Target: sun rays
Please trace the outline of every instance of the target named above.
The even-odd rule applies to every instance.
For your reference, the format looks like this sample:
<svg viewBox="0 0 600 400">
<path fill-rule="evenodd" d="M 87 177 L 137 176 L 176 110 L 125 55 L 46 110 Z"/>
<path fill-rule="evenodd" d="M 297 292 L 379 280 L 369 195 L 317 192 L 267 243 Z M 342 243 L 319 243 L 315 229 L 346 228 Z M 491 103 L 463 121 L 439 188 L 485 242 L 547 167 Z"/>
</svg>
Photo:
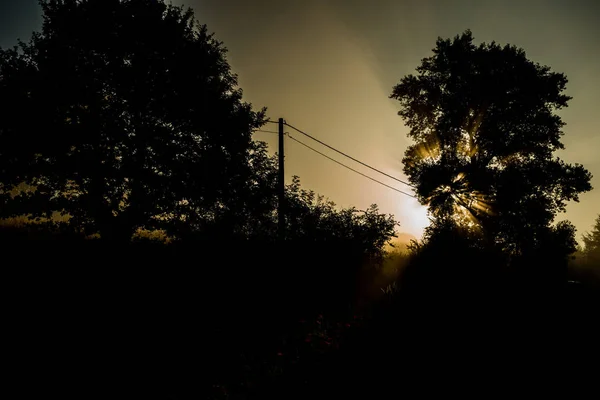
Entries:
<svg viewBox="0 0 600 400">
<path fill-rule="evenodd" d="M 459 142 L 442 145 L 442 139 L 435 133 L 431 134 L 421 142 L 413 146 L 407 153 L 406 161 L 413 165 L 420 164 L 439 170 L 434 177 L 438 184 L 421 196 L 423 204 L 429 207 L 431 214 L 436 217 L 450 217 L 460 225 L 471 228 L 481 228 L 482 216 L 493 215 L 493 202 L 491 196 L 477 189 L 468 171 L 473 169 L 473 161 L 479 150 L 475 140 L 475 133 L 481 124 L 481 112 L 473 117 L 473 122 L 464 130 Z M 442 158 L 453 160 L 449 164 Z"/>
</svg>

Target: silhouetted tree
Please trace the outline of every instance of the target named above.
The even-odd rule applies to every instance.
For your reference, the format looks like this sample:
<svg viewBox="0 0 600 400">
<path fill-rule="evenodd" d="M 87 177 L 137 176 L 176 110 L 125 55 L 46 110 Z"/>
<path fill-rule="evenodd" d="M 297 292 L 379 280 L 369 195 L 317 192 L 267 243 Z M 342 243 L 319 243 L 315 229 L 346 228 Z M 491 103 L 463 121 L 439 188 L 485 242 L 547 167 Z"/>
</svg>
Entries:
<svg viewBox="0 0 600 400">
<path fill-rule="evenodd" d="M 286 204 L 287 238 L 292 239 L 308 240 L 312 242 L 323 243 L 339 242 L 351 245 L 353 250 L 370 257 L 379 258 L 383 255 L 383 247 L 395 234 L 395 228 L 398 224 L 391 215 L 381 214 L 375 203 L 362 212 L 353 207 L 338 209 L 334 203 L 317 194 L 313 191 L 301 189 L 299 178 L 294 176 L 293 182 L 286 187 Z"/>
<path fill-rule="evenodd" d="M 438 39 L 432 57 L 424 58 L 417 70 L 418 74 L 405 76 L 394 88 L 390 97 L 400 102 L 400 115 L 410 129 L 408 136 L 416 142 L 405 151 L 404 171 L 414 185 L 420 202 L 427 205 L 436 219 L 452 219 L 465 226 L 480 229 L 486 233 L 488 243 L 498 244 L 508 254 L 520 256 L 537 252 L 560 237 L 568 242 L 561 247 L 566 251 L 572 251 L 574 231 L 569 223 L 563 223 L 552 227 L 551 223 L 558 212 L 564 211 L 567 200 L 578 201 L 578 194 L 591 190 L 590 173 L 579 164 L 571 165 L 553 156 L 554 151 L 564 148 L 561 139 L 564 123 L 555 111 L 566 106 L 570 97 L 563 94 L 567 81 L 566 77 L 527 59 L 524 50 L 509 45 L 501 46 L 495 43 L 475 45 L 470 30 L 452 39 Z"/>
<path fill-rule="evenodd" d="M 568 272 L 568 276 L 570 280 L 577 281 L 591 287 L 600 288 L 600 214 L 596 219 L 591 231 L 583 234 L 583 248 L 579 247 L 577 252 L 570 261 Z"/>
<path fill-rule="evenodd" d="M 0 177 L 4 216 L 28 214 L 33 218 L 60 212 L 70 215 L 70 224 L 89 234 L 98 233 L 104 238 L 128 240 L 136 229 L 158 227 L 197 229 L 217 224 L 231 230 L 244 229 L 236 226 L 236 216 L 248 209 L 244 202 L 258 189 L 252 185 L 256 180 L 251 160 L 257 149 L 251 138 L 252 131 L 264 123 L 264 111 L 253 111 L 251 105 L 242 101 L 242 93 L 226 59 L 226 48 L 194 20 L 193 11 L 165 4 L 162 0 L 48 0 L 40 2 L 44 18 L 41 32 L 34 33 L 30 41 L 12 49 L 0 50 L 0 108 L 3 114 L 0 123 Z M 15 196 L 10 190 L 22 183 L 33 189 Z"/>
<path fill-rule="evenodd" d="M 595 221 L 595 223 L 591 231 L 583 234 L 583 244 L 584 242 L 583 256 L 591 263 L 600 265 L 600 216 L 599 214 Z"/>
</svg>

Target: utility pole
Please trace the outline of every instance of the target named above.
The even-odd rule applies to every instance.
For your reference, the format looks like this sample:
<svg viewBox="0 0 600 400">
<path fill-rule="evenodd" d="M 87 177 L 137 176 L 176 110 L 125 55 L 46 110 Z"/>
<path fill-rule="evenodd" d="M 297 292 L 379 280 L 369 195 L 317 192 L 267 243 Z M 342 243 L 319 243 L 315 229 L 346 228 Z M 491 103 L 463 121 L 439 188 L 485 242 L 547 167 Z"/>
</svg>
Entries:
<svg viewBox="0 0 600 400">
<path fill-rule="evenodd" d="M 279 238 L 283 240 L 285 237 L 285 201 L 284 154 L 284 119 L 280 117 L 278 122 L 279 130 L 279 147 L 278 156 L 279 160 L 278 189 L 278 230 Z"/>
</svg>

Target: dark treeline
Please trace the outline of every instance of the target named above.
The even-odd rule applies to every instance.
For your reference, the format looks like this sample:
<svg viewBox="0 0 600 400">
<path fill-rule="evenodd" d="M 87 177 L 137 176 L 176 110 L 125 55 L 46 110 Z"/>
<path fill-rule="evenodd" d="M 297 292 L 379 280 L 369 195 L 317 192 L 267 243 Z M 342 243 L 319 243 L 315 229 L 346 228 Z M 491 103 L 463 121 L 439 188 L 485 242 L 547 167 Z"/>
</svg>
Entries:
<svg viewBox="0 0 600 400">
<path fill-rule="evenodd" d="M 527 59 L 522 49 L 493 43 L 476 45 L 470 30 L 451 39 L 438 39 L 433 54 L 392 89 L 413 144 L 405 151 L 404 170 L 420 202 L 430 208 L 431 222 L 423 238 L 399 253 L 386 248 L 399 223 L 373 206 L 365 210 L 344 209 L 302 186 L 297 176 L 285 189 L 285 232 L 278 231 L 277 161 L 251 133 L 267 124 L 266 113 L 245 102 L 226 58 L 226 49 L 187 9 L 149 0 L 65 0 L 40 2 L 44 17 L 42 30 L 12 49 L 0 49 L 0 242 L 9 308 L 12 378 L 27 390 L 83 397 L 102 392 L 118 398 L 298 398 L 363 396 L 377 398 L 410 393 L 411 389 L 447 379 L 466 388 L 465 374 L 489 391 L 500 381 L 506 388 L 534 382 L 526 368 L 538 368 L 549 380 L 556 372 L 558 347 L 566 320 L 577 341 L 569 342 L 576 349 L 591 343 L 583 339 L 599 280 L 600 219 L 578 248 L 572 223 L 554 220 L 580 194 L 591 190 L 591 174 L 580 164 L 568 164 L 553 155 L 562 146 L 563 122 L 555 111 L 567 106 L 566 77 Z M 514 368 L 512 379 L 501 372 L 507 362 Z M 456 368 L 458 358 L 468 366 Z"/>
</svg>

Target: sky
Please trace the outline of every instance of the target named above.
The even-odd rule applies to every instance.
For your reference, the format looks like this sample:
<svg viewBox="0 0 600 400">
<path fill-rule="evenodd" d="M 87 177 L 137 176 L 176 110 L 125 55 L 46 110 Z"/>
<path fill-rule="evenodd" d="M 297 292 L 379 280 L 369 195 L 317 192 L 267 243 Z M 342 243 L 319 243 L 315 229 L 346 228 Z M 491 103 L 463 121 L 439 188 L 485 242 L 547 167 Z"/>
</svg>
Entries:
<svg viewBox="0 0 600 400">
<path fill-rule="evenodd" d="M 401 160 L 409 141 L 406 128 L 398 114 L 398 103 L 389 98 L 392 88 L 405 75 L 414 73 L 422 58 L 430 56 L 437 37 L 449 38 L 471 28 L 476 42 L 510 43 L 524 49 L 530 59 L 565 74 L 569 80 L 566 93 L 573 97 L 568 108 L 560 112 L 566 124 L 563 140 L 566 149 L 556 154 L 564 160 L 583 164 L 594 176 L 591 184 L 598 189 L 582 195 L 579 203 L 569 203 L 566 214 L 559 215 L 557 220 L 570 219 L 578 229 L 578 236 L 590 229 L 600 210 L 600 35 L 600 2 L 596 0 L 321 0 L 173 0 L 173 4 L 193 7 L 199 22 L 204 23 L 229 50 L 228 59 L 244 93 L 244 98 L 258 109 L 266 106 L 271 119 L 283 118 L 290 124 L 334 147 L 378 169 L 404 180 Z M 374 202 L 382 212 L 394 214 L 401 225 L 400 230 L 419 237 L 428 222 L 425 208 L 412 199 L 362 177 L 288 139 L 285 143 L 286 181 L 298 174 L 304 187 L 326 196 L 340 206 L 364 209 Z M 17 37 L 27 41 L 33 30 L 39 30 L 41 18 L 37 0 L 0 0 L 0 47 L 15 45 Z M 364 173 L 401 190 L 409 189 L 400 183 L 362 167 L 290 130 L 294 137 Z M 255 138 L 268 142 L 273 153 L 277 148 L 277 134 L 257 132 Z"/>
</svg>

